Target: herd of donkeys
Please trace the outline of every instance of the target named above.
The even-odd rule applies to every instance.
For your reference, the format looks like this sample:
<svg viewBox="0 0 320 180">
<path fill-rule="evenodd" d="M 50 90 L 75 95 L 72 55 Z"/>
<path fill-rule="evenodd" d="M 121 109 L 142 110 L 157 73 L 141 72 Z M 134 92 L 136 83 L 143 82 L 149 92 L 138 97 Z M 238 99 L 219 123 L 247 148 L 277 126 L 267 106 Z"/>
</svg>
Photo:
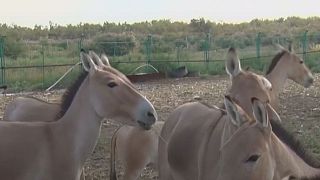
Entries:
<svg viewBox="0 0 320 180">
<path fill-rule="evenodd" d="M 234 47 L 229 49 L 226 56 L 226 71 L 231 80 L 231 85 L 225 95 L 223 104 L 212 106 L 198 102 L 186 103 L 173 110 L 166 121 L 158 121 L 157 112 L 149 100 L 138 91 L 126 76 L 111 66 L 106 55 L 98 56 L 94 51 L 80 51 L 80 57 L 84 70 L 77 80 L 64 92 L 60 103 L 51 103 L 31 96 L 17 97 L 5 107 L 3 119 L 0 123 L 0 158 L 0 179 L 9 180 L 73 180 L 86 179 L 82 169 L 86 160 L 93 151 L 100 133 L 101 125 L 104 118 L 111 118 L 125 125 L 117 129 L 111 139 L 110 180 L 116 180 L 116 160 L 121 161 L 124 166 L 123 180 L 134 180 L 139 179 L 141 173 L 148 164 L 153 164 L 159 173 L 159 179 L 164 180 L 313 180 L 320 180 L 320 161 L 309 154 L 301 145 L 281 124 L 281 118 L 278 113 L 279 109 L 279 95 L 284 87 L 286 80 L 290 79 L 306 88 L 313 84 L 314 78 L 302 59 L 289 49 L 281 48 L 272 60 L 265 76 L 260 75 L 241 68 L 240 60 Z"/>
</svg>

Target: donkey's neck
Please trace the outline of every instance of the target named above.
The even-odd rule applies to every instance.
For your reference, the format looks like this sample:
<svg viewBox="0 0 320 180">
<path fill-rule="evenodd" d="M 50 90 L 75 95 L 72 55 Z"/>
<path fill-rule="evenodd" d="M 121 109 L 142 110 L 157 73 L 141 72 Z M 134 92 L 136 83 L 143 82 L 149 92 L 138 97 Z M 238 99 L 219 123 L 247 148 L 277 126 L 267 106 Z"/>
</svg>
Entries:
<svg viewBox="0 0 320 180">
<path fill-rule="evenodd" d="M 230 135 L 231 131 L 235 131 L 232 127 L 231 123 L 227 116 L 223 114 L 220 114 L 218 119 L 214 122 L 212 121 L 208 121 L 208 124 L 203 127 L 207 127 L 205 131 L 206 136 L 203 137 L 199 152 L 200 158 L 198 169 L 199 169 L 198 178 L 199 179 L 215 179 L 217 175 L 219 172 L 219 163 L 217 163 L 219 160 L 219 154 L 220 148 L 223 142 L 222 142 L 224 138 L 222 137 L 226 135 L 226 134 Z"/>
<path fill-rule="evenodd" d="M 289 147 L 280 140 L 279 140 L 277 136 L 273 135 L 272 137 L 274 153 L 276 162 L 276 168 L 275 168 L 277 173 L 274 175 L 281 178 L 288 177 L 292 176 L 296 178 L 306 177 L 310 177 L 319 176 L 320 174 L 320 169 L 315 168 L 310 166 Z"/>
<path fill-rule="evenodd" d="M 93 150 L 96 144 L 98 137 L 100 133 L 100 129 L 102 120 L 102 117 L 99 117 L 93 108 L 88 98 L 89 90 L 88 82 L 88 78 L 86 78 L 81 85 L 76 95 L 69 108 L 63 117 L 56 122 L 60 123 L 59 129 L 65 133 L 61 134 L 60 141 L 65 140 L 65 147 L 63 147 L 65 152 L 71 152 L 67 154 L 71 160 L 75 163 L 73 167 L 81 169 L 86 159 L 90 154 Z"/>
<path fill-rule="evenodd" d="M 283 68 L 281 69 L 280 67 L 282 63 L 282 60 L 280 59 L 276 66 L 274 68 L 270 73 L 266 75 L 266 78 L 271 82 L 272 86 L 272 94 L 277 97 L 281 92 L 284 87 L 286 81 L 288 77 L 287 78 L 287 73 L 285 68 Z"/>
</svg>

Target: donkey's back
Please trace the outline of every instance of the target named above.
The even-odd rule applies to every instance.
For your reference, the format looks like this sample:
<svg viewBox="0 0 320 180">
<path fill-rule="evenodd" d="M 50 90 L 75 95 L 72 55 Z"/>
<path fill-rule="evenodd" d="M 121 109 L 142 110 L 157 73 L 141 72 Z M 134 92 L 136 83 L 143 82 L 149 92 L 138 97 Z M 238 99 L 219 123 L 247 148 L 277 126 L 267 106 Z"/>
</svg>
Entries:
<svg viewBox="0 0 320 180">
<path fill-rule="evenodd" d="M 5 108 L 3 120 L 8 121 L 54 121 L 55 117 L 58 112 L 60 107 L 58 103 L 49 103 L 43 100 L 37 98 L 31 97 L 17 97 L 10 103 Z"/>
</svg>

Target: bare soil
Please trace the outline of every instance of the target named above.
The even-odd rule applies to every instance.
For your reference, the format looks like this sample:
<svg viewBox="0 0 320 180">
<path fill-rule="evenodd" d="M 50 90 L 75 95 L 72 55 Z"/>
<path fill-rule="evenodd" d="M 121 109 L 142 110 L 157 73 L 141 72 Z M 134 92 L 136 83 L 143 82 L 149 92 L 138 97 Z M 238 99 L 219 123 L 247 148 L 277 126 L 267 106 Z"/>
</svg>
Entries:
<svg viewBox="0 0 320 180">
<path fill-rule="evenodd" d="M 149 98 L 154 105 L 158 113 L 160 120 L 165 121 L 171 111 L 178 106 L 184 103 L 194 101 L 201 101 L 211 105 L 217 105 L 222 103 L 224 94 L 227 88 L 230 84 L 229 80 L 227 76 L 207 76 L 209 77 L 176 79 L 163 80 L 151 82 L 135 84 L 138 89 Z M 284 91 L 280 97 L 281 109 L 279 113 L 283 121 L 283 125 L 298 137 L 308 150 L 312 152 L 320 160 L 320 74 L 317 74 L 313 87 L 305 89 L 290 80 L 286 85 Z M 109 153 L 111 137 L 116 128 L 121 126 L 111 120 L 103 123 L 102 131 L 97 145 L 92 155 L 87 161 L 85 165 L 86 179 L 91 180 L 109 179 Z M 50 93 L 30 93 L 33 95 L 51 101 L 59 101 L 61 95 L 64 91 L 55 91 Z M 157 179 L 157 172 L 148 167 L 142 174 L 140 179 L 144 180 Z M 0 118 L 6 104 L 18 95 L 11 95 L 13 96 L 0 97 Z M 124 173 L 119 165 L 118 172 L 119 177 Z"/>
</svg>

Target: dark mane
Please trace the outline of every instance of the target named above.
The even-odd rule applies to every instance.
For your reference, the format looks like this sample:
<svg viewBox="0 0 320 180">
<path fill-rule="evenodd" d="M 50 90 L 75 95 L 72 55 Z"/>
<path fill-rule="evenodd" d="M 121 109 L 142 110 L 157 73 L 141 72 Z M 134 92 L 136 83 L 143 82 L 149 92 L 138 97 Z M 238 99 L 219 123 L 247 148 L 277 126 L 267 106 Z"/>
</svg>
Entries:
<svg viewBox="0 0 320 180">
<path fill-rule="evenodd" d="M 273 132 L 275 133 L 280 140 L 284 143 L 292 150 L 303 160 L 310 166 L 314 168 L 320 168 L 320 161 L 304 148 L 300 141 L 298 140 L 291 134 L 280 124 L 274 120 L 270 119 L 272 120 L 270 120 Z M 318 180 L 320 180 L 318 175 L 318 177 L 313 178 L 309 179 L 312 180 L 316 180 L 318 178 Z M 308 179 L 304 178 L 304 180 L 308 180 Z"/>
<path fill-rule="evenodd" d="M 88 73 L 85 71 L 83 71 L 78 77 L 78 79 L 70 86 L 66 90 L 62 97 L 60 108 L 60 110 L 57 114 L 55 120 L 62 118 L 70 106 L 76 94 L 84 79 L 87 77 Z"/>
<path fill-rule="evenodd" d="M 272 72 L 272 71 L 275 67 L 284 54 L 288 52 L 285 50 L 280 51 L 282 52 L 277 53 L 273 59 L 272 60 L 266 73 L 266 75 L 267 75 Z"/>
</svg>

